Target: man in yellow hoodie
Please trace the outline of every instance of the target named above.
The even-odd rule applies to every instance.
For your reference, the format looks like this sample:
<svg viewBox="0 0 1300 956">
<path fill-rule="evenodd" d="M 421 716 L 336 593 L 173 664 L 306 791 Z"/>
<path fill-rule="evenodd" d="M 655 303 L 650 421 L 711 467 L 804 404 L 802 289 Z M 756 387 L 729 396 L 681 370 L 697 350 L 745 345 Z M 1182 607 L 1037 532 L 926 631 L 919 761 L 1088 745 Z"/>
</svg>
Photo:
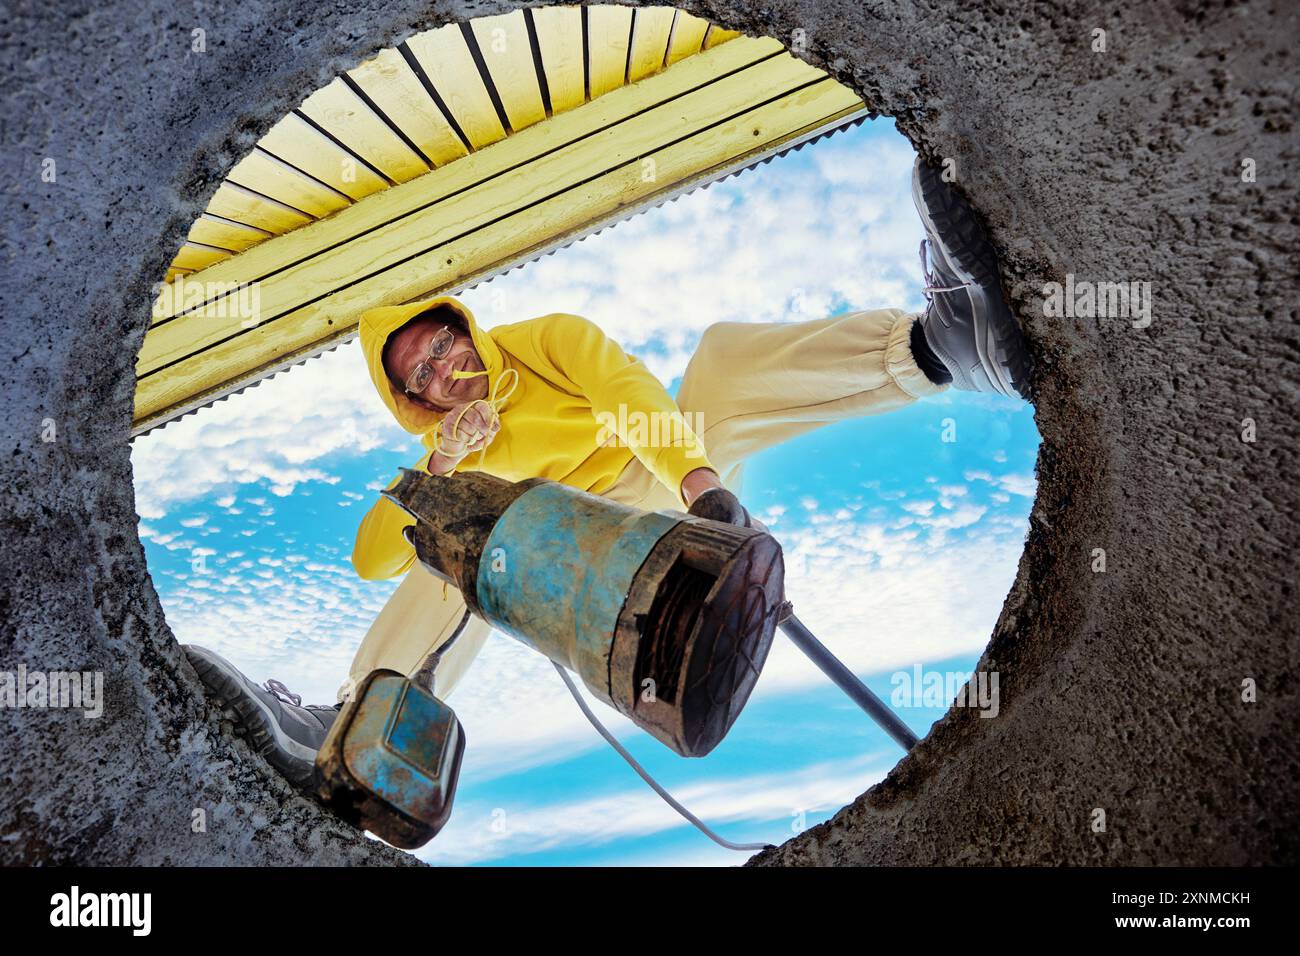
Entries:
<svg viewBox="0 0 1300 956">
<path fill-rule="evenodd" d="M 584 317 L 559 312 L 483 331 L 466 305 L 449 296 L 367 311 L 358 322 L 361 347 L 375 389 L 395 420 L 425 446 L 416 467 L 441 476 L 475 469 L 510 480 L 548 478 L 643 510 L 678 509 L 747 525 L 755 523 L 738 501 L 745 460 L 756 452 L 828 423 L 899 408 L 948 386 L 1022 396 L 1031 364 L 1023 338 L 1002 296 L 995 253 L 969 207 L 937 174 L 917 161 L 912 191 L 927 237 L 921 251 L 929 306 L 921 316 L 896 309 L 869 310 L 800 323 L 717 323 L 704 331 L 674 400 L 648 369 Z M 360 524 L 352 557 L 357 574 L 370 581 L 404 576 L 359 648 L 339 698 L 374 668 L 411 673 L 432 649 L 458 637 L 436 669 L 436 694 L 446 699 L 488 637 L 488 624 L 469 614 L 460 594 L 424 569 L 403 532 L 415 519 L 381 496 Z M 211 693 L 227 706 L 241 732 L 295 783 L 306 784 L 316 751 L 336 712 L 333 707 L 306 707 L 278 681 L 258 686 L 211 650 L 187 648 Z"/>
</svg>

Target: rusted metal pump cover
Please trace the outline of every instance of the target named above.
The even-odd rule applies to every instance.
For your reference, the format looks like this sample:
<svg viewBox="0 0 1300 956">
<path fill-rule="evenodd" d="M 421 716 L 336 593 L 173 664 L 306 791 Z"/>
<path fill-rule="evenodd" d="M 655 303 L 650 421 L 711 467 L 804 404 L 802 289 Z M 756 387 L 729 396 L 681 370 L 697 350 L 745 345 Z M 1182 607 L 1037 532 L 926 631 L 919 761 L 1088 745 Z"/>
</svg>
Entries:
<svg viewBox="0 0 1300 956">
<path fill-rule="evenodd" d="M 615 704 L 610 691 L 610 651 L 617 620 L 636 575 L 657 542 L 679 522 L 678 515 L 641 511 L 552 481 L 532 487 L 510 504 L 489 535 L 475 584 L 481 614 L 495 626 L 581 676 L 587 686 L 608 704 Z"/>
<path fill-rule="evenodd" d="M 768 654 L 784 594 L 784 565 L 780 546 L 769 534 L 671 511 L 644 512 L 550 480 L 536 479 L 515 483 L 477 473 L 442 478 L 408 470 L 387 495 L 419 520 L 413 538 L 419 558 L 432 572 L 458 586 L 468 605 L 485 620 L 580 676 L 590 691 L 613 706 L 681 755 L 702 756 L 714 748 L 730 729 L 753 688 Z"/>
</svg>

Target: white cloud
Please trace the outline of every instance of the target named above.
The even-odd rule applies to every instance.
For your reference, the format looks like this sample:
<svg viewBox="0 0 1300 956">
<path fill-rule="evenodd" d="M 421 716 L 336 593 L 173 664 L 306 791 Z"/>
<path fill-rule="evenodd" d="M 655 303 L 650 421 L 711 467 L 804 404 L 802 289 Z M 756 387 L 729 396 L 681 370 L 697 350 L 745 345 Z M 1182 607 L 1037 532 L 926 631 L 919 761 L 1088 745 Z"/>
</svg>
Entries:
<svg viewBox="0 0 1300 956">
<path fill-rule="evenodd" d="M 1036 480 L 1031 473 L 1013 473 L 1000 476 L 994 476 L 986 470 L 968 470 L 963 474 L 967 481 L 981 481 L 991 483 L 1007 493 L 1025 497 L 1033 497 L 1036 492 Z M 995 500 L 1007 500 L 1003 497 Z"/>
<path fill-rule="evenodd" d="M 1002 476 L 998 483 L 1003 490 L 1012 494 L 1028 497 L 1033 497 L 1036 492 L 1036 481 L 1032 474 L 1025 473 L 1023 474 L 1010 474 Z"/>
<path fill-rule="evenodd" d="M 829 139 L 785 162 L 779 159 L 728 182 L 688 195 L 561 251 L 528 269 L 511 272 L 461 295 L 485 325 L 513 322 L 552 312 L 576 313 L 592 319 L 667 383 L 682 373 L 701 330 L 716 321 L 764 322 L 823 317 L 843 308 L 920 307 L 920 281 L 916 250 L 922 232 L 910 199 L 911 148 L 901 139 L 848 135 Z M 671 280 L 671 295 L 665 296 L 665 283 Z"/>
<path fill-rule="evenodd" d="M 416 853 L 421 859 L 440 865 L 462 865 L 565 847 L 606 845 L 620 839 L 650 836 L 690 827 L 689 823 L 640 781 L 614 794 L 556 804 L 491 807 L 481 804 L 458 807 L 456 815 L 435 841 Z M 791 808 L 800 808 L 809 814 L 838 808 L 883 777 L 895 757 L 891 754 L 873 754 L 862 757 L 761 774 L 703 781 L 668 788 L 684 806 L 727 839 L 727 824 L 779 820 L 768 839 L 775 843 L 788 838 Z M 699 833 L 700 849 L 694 852 L 710 862 L 721 859 L 711 853 L 704 857 L 705 847 L 713 846 Z M 745 861 L 749 853 L 718 849 L 734 864 Z M 611 761 L 622 761 L 612 752 Z M 626 776 L 636 781 L 629 768 Z"/>
<path fill-rule="evenodd" d="M 233 502 L 236 487 L 266 484 L 273 495 L 284 497 L 310 482 L 338 483 L 338 476 L 313 463 L 335 454 L 361 456 L 403 437 L 415 441 L 394 422 L 372 387 L 355 341 L 242 393 L 134 441 L 132 449 L 138 512 L 147 519 L 159 519 L 185 503 L 218 494 L 218 503 Z M 249 505 L 265 507 L 265 496 L 247 498 Z M 410 444 L 413 459 L 419 449 Z"/>
<path fill-rule="evenodd" d="M 786 555 L 786 589 L 798 617 L 854 671 L 863 675 L 889 671 L 912 664 L 978 652 L 984 646 L 1013 579 L 1023 542 L 1016 534 L 991 530 L 955 541 L 946 540 L 950 530 L 975 524 L 987 510 L 982 506 L 967 506 L 917 521 L 924 535 L 914 528 L 897 531 L 865 520 L 783 530 L 778 535 Z M 755 693 L 763 696 L 802 689 L 826 680 L 786 639 L 778 637 Z"/>
</svg>

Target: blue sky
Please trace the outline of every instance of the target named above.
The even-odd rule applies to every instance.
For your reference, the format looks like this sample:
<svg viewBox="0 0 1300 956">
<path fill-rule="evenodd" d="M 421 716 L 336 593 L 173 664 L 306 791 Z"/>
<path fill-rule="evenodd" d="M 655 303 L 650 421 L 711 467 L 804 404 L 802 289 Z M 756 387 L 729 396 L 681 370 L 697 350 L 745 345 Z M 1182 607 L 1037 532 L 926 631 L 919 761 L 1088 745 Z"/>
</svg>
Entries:
<svg viewBox="0 0 1300 956">
<path fill-rule="evenodd" d="M 392 422 L 370 383 L 356 342 L 135 442 L 133 453 L 140 527 L 155 587 L 177 640 L 213 647 L 255 679 L 279 678 L 308 702 L 331 702 L 370 623 L 399 581 L 361 581 L 348 561 L 358 524 L 380 489 L 419 457 L 419 444 Z M 788 594 L 803 622 L 885 699 L 918 663 L 926 673 L 969 673 L 984 646 L 1014 576 L 1032 502 L 1038 436 L 1028 404 L 951 390 L 898 411 L 823 428 L 750 459 L 743 497 L 785 547 Z M 908 194 L 912 149 L 887 120 L 871 122 L 645 214 L 460 295 L 486 328 L 556 311 L 585 315 L 640 358 L 674 391 L 701 331 L 716 321 L 796 321 L 872 307 L 922 308 L 917 246 L 922 234 Z M 546 659 L 496 633 L 449 698 L 466 728 L 468 747 L 452 821 L 418 856 L 434 863 L 466 865 L 738 865 L 747 855 L 716 847 L 660 801 L 590 728 Z M 593 706 L 634 755 L 690 809 L 733 841 L 778 842 L 827 818 L 883 776 L 902 752 L 780 635 L 751 701 L 726 740 L 706 759 L 683 760 L 599 702 Z M 908 702 L 899 714 L 921 736 L 945 708 Z"/>
</svg>

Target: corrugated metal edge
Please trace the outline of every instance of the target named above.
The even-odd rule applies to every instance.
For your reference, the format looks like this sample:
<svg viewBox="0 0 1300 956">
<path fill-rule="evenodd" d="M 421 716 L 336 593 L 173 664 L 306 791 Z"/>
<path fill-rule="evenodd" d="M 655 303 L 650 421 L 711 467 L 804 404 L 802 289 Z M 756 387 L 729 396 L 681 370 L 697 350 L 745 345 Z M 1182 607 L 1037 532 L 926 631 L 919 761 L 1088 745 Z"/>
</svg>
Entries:
<svg viewBox="0 0 1300 956">
<path fill-rule="evenodd" d="M 713 184 L 737 177 L 774 159 L 800 150 L 805 146 L 828 138 L 841 131 L 858 126 L 873 115 L 866 106 L 846 119 L 838 119 L 772 149 L 760 158 L 722 170 L 701 180 L 685 182 L 680 188 L 601 221 L 581 232 L 558 240 L 546 247 L 496 267 L 474 279 L 438 294 L 456 295 L 491 282 L 496 278 L 540 260 L 570 246 L 682 197 L 708 188 Z M 326 345 L 294 355 L 265 371 L 257 373 L 252 379 L 233 383 L 219 393 L 203 399 L 161 421 L 146 426 L 132 433 L 130 441 L 162 429 L 203 409 L 242 393 L 281 373 L 350 343 L 358 335 L 355 330 Z"/>
</svg>

